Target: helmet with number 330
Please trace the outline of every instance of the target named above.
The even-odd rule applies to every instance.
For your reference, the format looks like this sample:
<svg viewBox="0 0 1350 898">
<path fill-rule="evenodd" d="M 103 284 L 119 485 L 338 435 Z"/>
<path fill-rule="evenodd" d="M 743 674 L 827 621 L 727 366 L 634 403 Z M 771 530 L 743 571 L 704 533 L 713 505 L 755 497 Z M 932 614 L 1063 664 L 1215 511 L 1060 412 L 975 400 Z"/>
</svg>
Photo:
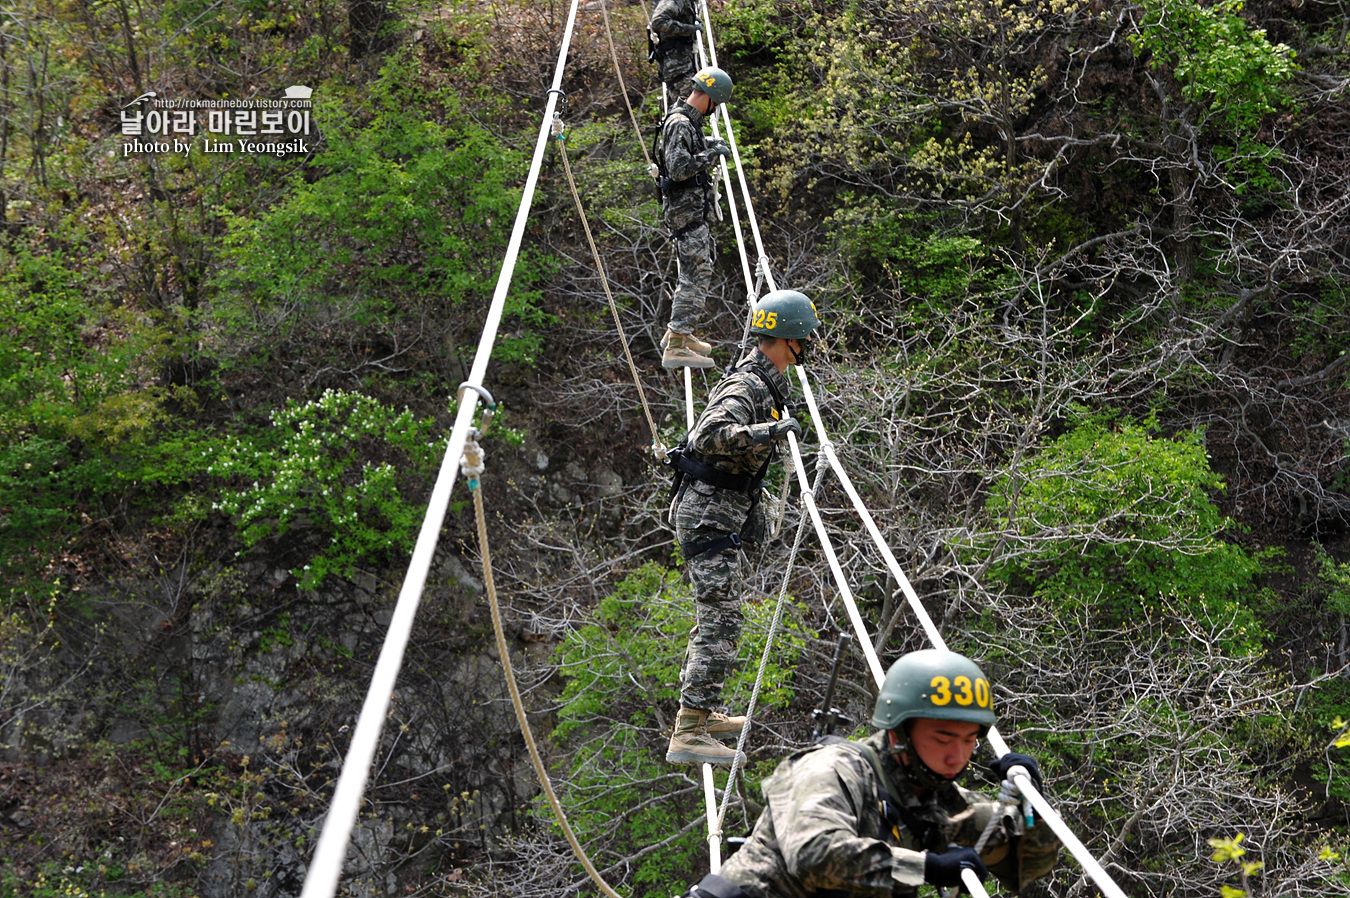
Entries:
<svg viewBox="0 0 1350 898">
<path fill-rule="evenodd" d="M 980 668 L 965 656 L 945 650 L 928 649 L 908 653 L 893 663 L 886 674 L 876 702 L 871 722 L 872 727 L 889 730 L 899 728 L 906 720 L 924 718 L 971 722 L 981 725 L 980 737 L 997 721 L 993 710 L 991 684 Z"/>
</svg>

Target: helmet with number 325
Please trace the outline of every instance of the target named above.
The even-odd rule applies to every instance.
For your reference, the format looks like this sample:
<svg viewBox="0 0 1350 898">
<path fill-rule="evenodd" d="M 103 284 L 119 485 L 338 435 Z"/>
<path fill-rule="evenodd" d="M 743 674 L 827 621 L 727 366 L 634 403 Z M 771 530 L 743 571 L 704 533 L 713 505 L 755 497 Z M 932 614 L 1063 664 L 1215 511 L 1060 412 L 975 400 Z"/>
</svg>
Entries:
<svg viewBox="0 0 1350 898">
<path fill-rule="evenodd" d="M 871 722 L 872 727 L 889 730 L 898 728 L 908 719 L 926 718 L 971 722 L 981 725 L 980 737 L 997 721 L 993 710 L 991 684 L 979 666 L 965 656 L 945 650 L 927 649 L 909 653 L 894 662 L 886 674 L 876 702 Z"/>
<path fill-rule="evenodd" d="M 761 336 L 803 340 L 807 339 L 820 324 L 813 302 L 804 294 L 791 290 L 776 290 L 761 297 L 754 305 L 749 333 Z"/>
</svg>

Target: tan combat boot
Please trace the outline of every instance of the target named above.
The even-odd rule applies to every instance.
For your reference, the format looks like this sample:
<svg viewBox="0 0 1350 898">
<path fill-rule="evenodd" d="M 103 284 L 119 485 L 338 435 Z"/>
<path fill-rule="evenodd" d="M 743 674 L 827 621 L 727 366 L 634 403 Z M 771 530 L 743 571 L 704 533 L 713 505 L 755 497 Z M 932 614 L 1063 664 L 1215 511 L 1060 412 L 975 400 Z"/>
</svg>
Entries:
<svg viewBox="0 0 1350 898">
<path fill-rule="evenodd" d="M 702 355 L 709 355 L 713 346 L 691 334 L 689 335 L 684 335 L 687 347 Z M 668 328 L 660 343 L 660 347 L 663 351 L 668 347 L 671 336 L 673 332 Z"/>
<path fill-rule="evenodd" d="M 682 707 L 677 718 L 675 729 L 670 741 L 666 757 L 667 762 L 675 764 L 694 764 L 707 763 L 716 765 L 729 766 L 737 761 L 743 765 L 746 761 L 744 754 L 724 745 L 708 733 L 707 723 L 710 715 L 707 711 Z"/>
<path fill-rule="evenodd" d="M 707 732 L 712 736 L 725 742 L 734 743 L 738 741 L 747 719 L 743 716 L 732 716 L 716 711 L 710 711 L 706 723 Z"/>
<path fill-rule="evenodd" d="M 701 342 L 689 335 L 668 331 L 666 344 L 662 360 L 663 367 L 672 369 L 686 367 L 703 369 L 713 367 L 715 363 L 711 357 L 703 354 L 694 348 L 694 344 Z"/>
</svg>

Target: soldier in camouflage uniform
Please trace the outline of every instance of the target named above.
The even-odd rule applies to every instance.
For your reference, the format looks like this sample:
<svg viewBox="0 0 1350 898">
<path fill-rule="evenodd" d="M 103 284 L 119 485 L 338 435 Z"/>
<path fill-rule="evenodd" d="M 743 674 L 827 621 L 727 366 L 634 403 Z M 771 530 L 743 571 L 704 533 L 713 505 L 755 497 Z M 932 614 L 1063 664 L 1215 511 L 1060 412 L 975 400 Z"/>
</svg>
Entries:
<svg viewBox="0 0 1350 898">
<path fill-rule="evenodd" d="M 662 198 L 662 220 L 676 247 L 679 274 L 677 288 L 672 299 L 671 320 L 662 343 L 664 368 L 712 368 L 711 345 L 693 335 L 704 313 L 707 293 L 710 287 L 715 250 L 707 219 L 712 210 L 712 167 L 718 156 L 730 156 L 730 148 L 718 139 L 704 139 L 703 124 L 718 103 L 725 102 L 732 93 L 732 82 L 724 71 L 708 66 L 694 76 L 695 87 L 686 99 L 668 113 L 660 133 L 660 148 L 656 154 Z"/>
<path fill-rule="evenodd" d="M 658 0 L 650 23 L 651 35 L 649 58 L 657 62 L 660 79 L 671 92 L 668 96 L 685 97 L 694 89 L 693 77 L 695 70 L 695 36 L 699 29 L 696 0 Z"/>
<path fill-rule="evenodd" d="M 688 644 L 681 679 L 681 706 L 666 758 L 673 763 L 731 764 L 738 752 L 723 745 L 718 739 L 736 740 L 746 718 L 726 716 L 719 709 L 724 678 L 736 652 L 742 620 L 742 585 L 738 547 L 759 544 L 765 531 L 763 510 L 759 502 L 762 478 L 776 451 L 776 443 L 789 432 L 800 434 L 802 429 L 785 408 L 791 390 L 783 373 L 788 365 L 801 362 L 819 321 L 812 302 L 800 292 L 780 290 L 761 298 L 753 311 L 750 332 L 758 337 L 757 346 L 714 388 L 706 408 L 682 447 L 672 452 L 672 460 L 681 477 L 673 504 L 673 519 L 696 600 L 697 623 Z"/>
<path fill-rule="evenodd" d="M 880 730 L 858 743 L 833 737 L 788 757 L 762 785 L 767 805 L 748 841 L 720 870 L 689 890 L 689 898 L 801 898 L 831 896 L 913 897 L 925 882 L 944 889 L 961 885 L 961 871 L 971 869 L 982 882 L 991 874 L 1008 890 L 1017 891 L 1050 871 L 1057 861 L 1059 842 L 1044 821 L 1028 827 L 1017 806 L 1018 788 L 1011 780 L 1011 771 L 1020 766 L 1040 791 L 1042 785 L 1037 763 L 1027 755 L 1006 753 L 990 767 L 1004 783 L 999 801 L 990 801 L 954 783 L 967 766 L 978 739 L 994 722 L 990 683 L 976 664 L 949 651 L 925 650 L 904 655 L 887 672 L 871 723 Z M 981 852 L 973 848 L 993 814 L 999 819 Z"/>
</svg>

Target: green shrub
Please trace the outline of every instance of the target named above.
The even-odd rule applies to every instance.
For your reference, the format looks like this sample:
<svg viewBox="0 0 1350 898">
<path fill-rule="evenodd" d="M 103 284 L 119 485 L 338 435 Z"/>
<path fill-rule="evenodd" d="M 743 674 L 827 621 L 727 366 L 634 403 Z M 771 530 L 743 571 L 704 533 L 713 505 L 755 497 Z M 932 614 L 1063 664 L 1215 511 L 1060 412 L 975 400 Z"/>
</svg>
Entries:
<svg viewBox="0 0 1350 898">
<path fill-rule="evenodd" d="M 382 558 L 387 552 L 409 550 L 424 513 L 424 482 L 443 453 L 433 420 L 416 420 L 408 410 L 397 412 L 362 394 L 328 390 L 315 402 L 288 401 L 286 408 L 272 412 L 272 429 L 245 438 L 227 438 L 210 464 L 209 473 L 232 481 L 253 483 L 224 493 L 214 507 L 233 515 L 245 547 L 285 534 L 302 525 L 319 533 L 320 549 L 295 573 L 302 589 L 315 589 L 329 573 L 349 578 L 362 563 Z"/>
<path fill-rule="evenodd" d="M 1252 580 L 1261 567 L 1258 559 L 1220 537 L 1231 525 L 1208 495 L 1223 486 L 1222 478 L 1210 469 L 1200 434 L 1187 432 L 1170 439 L 1152 436 L 1156 424 L 1112 423 L 1108 416 L 1088 415 L 1015 472 L 997 480 L 987 504 L 1011 550 L 994 572 L 1006 580 L 1024 579 L 1042 596 L 1068 612 L 1090 605 L 1115 618 L 1158 609 L 1178 600 L 1182 607 L 1195 602 L 1208 613 L 1224 617 L 1235 611 L 1240 617 L 1234 638 L 1254 650 L 1264 633 L 1255 615 Z"/>
<path fill-rule="evenodd" d="M 268 355 L 280 345 L 304 343 L 307 351 L 326 334 L 394 327 L 396 320 L 417 323 L 428 313 L 455 327 L 473 322 L 484 299 L 493 293 L 520 193 L 514 182 L 528 169 L 528 159 L 479 126 L 452 92 L 429 88 L 417 60 L 406 52 L 390 58 L 373 87 L 369 119 L 362 121 L 340 96 L 314 109 L 326 143 L 312 166 L 296 172 L 285 199 L 259 216 L 226 215 L 228 228 L 212 307 L 215 321 L 241 352 Z M 520 257 L 507 301 L 503 335 L 493 352 L 496 359 L 530 363 L 543 342 L 541 330 L 553 320 L 538 307 L 539 294 L 533 289 L 548 265 L 528 250 Z"/>
</svg>

